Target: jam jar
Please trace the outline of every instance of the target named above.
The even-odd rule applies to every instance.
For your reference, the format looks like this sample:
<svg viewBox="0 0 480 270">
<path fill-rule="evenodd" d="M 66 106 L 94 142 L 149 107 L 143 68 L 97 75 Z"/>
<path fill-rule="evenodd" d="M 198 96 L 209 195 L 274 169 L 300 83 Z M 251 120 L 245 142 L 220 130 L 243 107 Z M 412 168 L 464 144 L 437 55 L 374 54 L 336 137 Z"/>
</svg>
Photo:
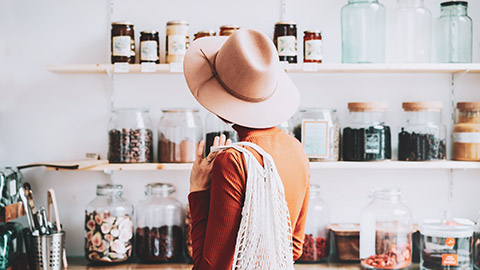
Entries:
<svg viewBox="0 0 480 270">
<path fill-rule="evenodd" d="M 240 29 L 239 25 L 231 24 L 229 25 L 224 25 L 220 27 L 219 37 L 220 36 L 229 36 L 233 35 L 234 32 Z"/>
<path fill-rule="evenodd" d="M 175 62 L 176 63 L 182 63 L 187 49 L 189 44 L 189 25 L 186 21 L 180 20 L 176 20 L 167 22 L 166 37 L 166 62 L 169 63 Z"/>
<path fill-rule="evenodd" d="M 159 35 L 157 31 L 143 31 L 141 32 L 140 41 L 140 63 L 148 62 L 153 63 L 159 64 L 160 63 L 159 52 Z"/>
<path fill-rule="evenodd" d="M 279 22 L 275 24 L 274 37 L 274 43 L 277 49 L 279 56 L 279 61 L 286 61 L 289 63 L 297 63 L 297 25 L 293 22 Z"/>
<path fill-rule="evenodd" d="M 216 34 L 216 32 L 212 30 L 207 30 L 209 31 L 198 31 L 198 32 L 194 34 L 194 41 L 202 37 L 215 36 Z"/>
<path fill-rule="evenodd" d="M 306 30 L 308 31 L 304 31 L 304 42 L 303 46 L 304 50 L 304 62 L 307 63 L 322 63 L 323 55 L 323 47 L 321 31 L 319 30 Z"/>
<path fill-rule="evenodd" d="M 205 120 L 205 147 L 204 154 L 205 158 L 210 152 L 210 149 L 213 144 L 215 137 L 224 134 L 226 137 L 226 139 L 231 139 L 233 143 L 238 141 L 238 136 L 235 130 L 228 124 L 219 118 L 219 117 L 212 113 L 208 113 Z"/>
<path fill-rule="evenodd" d="M 131 64 L 135 64 L 135 43 L 134 26 L 131 22 L 125 21 L 119 22 L 113 22 L 111 32 L 111 63 L 124 62 Z"/>
<path fill-rule="evenodd" d="M 453 128 L 453 160 L 470 161 L 480 161 L 480 102 L 459 102 L 457 105 L 456 117 L 455 124 Z"/>
<path fill-rule="evenodd" d="M 98 185 L 96 193 L 97 197 L 88 204 L 85 211 L 85 256 L 91 262 L 115 263 L 127 261 L 132 256 L 133 242 L 133 206 L 122 197 L 123 189 L 122 185 L 108 185 Z"/>
</svg>

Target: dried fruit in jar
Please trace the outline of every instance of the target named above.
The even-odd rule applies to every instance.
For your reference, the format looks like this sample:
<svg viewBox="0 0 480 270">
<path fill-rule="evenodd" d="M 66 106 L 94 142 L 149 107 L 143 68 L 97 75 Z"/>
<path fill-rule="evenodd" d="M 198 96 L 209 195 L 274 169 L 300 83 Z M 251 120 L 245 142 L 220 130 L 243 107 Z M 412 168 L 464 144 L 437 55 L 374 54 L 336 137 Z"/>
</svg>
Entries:
<svg viewBox="0 0 480 270">
<path fill-rule="evenodd" d="M 320 237 L 315 237 L 311 234 L 305 234 L 302 256 L 298 260 L 298 262 L 311 262 L 320 261 L 327 258 L 329 254 L 328 245 L 327 239 Z"/>
</svg>

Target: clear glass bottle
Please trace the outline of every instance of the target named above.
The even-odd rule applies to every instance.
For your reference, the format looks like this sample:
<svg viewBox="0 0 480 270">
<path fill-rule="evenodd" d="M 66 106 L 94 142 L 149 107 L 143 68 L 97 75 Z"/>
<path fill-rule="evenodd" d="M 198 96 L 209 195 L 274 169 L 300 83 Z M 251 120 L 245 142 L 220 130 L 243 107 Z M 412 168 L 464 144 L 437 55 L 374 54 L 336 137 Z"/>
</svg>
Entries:
<svg viewBox="0 0 480 270">
<path fill-rule="evenodd" d="M 457 107 L 455 124 L 453 128 L 453 159 L 463 161 L 480 161 L 480 102 L 458 102 Z"/>
<path fill-rule="evenodd" d="M 412 257 L 412 233 L 413 229 L 412 222 L 412 215 L 408 207 L 401 201 L 402 193 L 397 189 L 377 189 L 372 192 L 372 200 L 362 212 L 360 226 L 360 257 L 362 266 L 368 269 L 402 269 L 410 266 Z"/>
<path fill-rule="evenodd" d="M 393 62 L 412 63 L 423 63 L 430 62 L 431 34 L 431 11 L 424 6 L 424 0 L 397 0 L 397 7 L 394 13 L 393 22 L 394 27 L 392 33 L 393 45 L 392 56 Z"/>
<path fill-rule="evenodd" d="M 123 186 L 119 185 L 108 185 L 97 185 L 96 198 L 87 205 L 85 212 L 85 254 L 87 259 L 91 262 L 115 263 L 126 261 L 132 256 L 133 240 L 133 206 L 122 197 Z"/>
<path fill-rule="evenodd" d="M 158 183 L 146 184 L 145 191 L 146 197 L 136 206 L 136 228 L 135 243 L 136 253 L 139 258 L 144 261 L 155 262 L 178 262 L 182 260 L 184 256 L 184 231 L 183 229 L 185 216 L 183 208 L 180 202 L 171 196 L 175 191 L 175 187 L 170 184 Z"/>
<path fill-rule="evenodd" d="M 131 108 L 120 108 L 112 111 L 109 126 L 109 139 L 108 160 L 112 163 L 130 163 L 153 162 L 153 141 L 152 122 L 147 109 Z"/>
<path fill-rule="evenodd" d="M 305 227 L 305 236 L 302 256 L 296 261 L 302 263 L 313 263 L 326 260 L 329 254 L 328 236 L 329 226 L 329 207 L 323 200 L 320 195 L 320 186 L 312 184 L 310 187 L 310 198 Z"/>
<path fill-rule="evenodd" d="M 238 141 L 238 136 L 235 130 L 228 124 L 213 113 L 208 113 L 205 120 L 205 141 L 206 141 L 205 145 L 204 156 L 206 156 L 210 153 L 210 149 L 213 144 L 215 137 L 224 134 L 227 139 L 231 139 L 233 143 L 234 142 Z"/>
<path fill-rule="evenodd" d="M 342 63 L 381 63 L 385 62 L 386 22 L 386 11 L 384 6 L 376 0 L 348 0 L 348 4 L 343 7 L 341 11 L 342 35 Z"/>
<path fill-rule="evenodd" d="M 441 3 L 441 14 L 436 23 L 436 43 L 437 61 L 441 63 L 472 63 L 472 19 L 467 14 L 468 2 L 464 1 L 449 1 Z"/>
<path fill-rule="evenodd" d="M 398 147 L 398 159 L 405 161 L 415 161 L 438 160 L 446 159 L 446 127 L 441 122 L 442 106 L 442 102 L 405 102 L 402 104 L 406 121 L 400 129 L 398 137 L 399 142 Z"/>
<path fill-rule="evenodd" d="M 196 157 L 196 151 L 197 145 L 203 137 L 202 131 L 202 127 L 198 111 L 193 109 L 170 109 L 168 110 L 162 110 L 163 114 L 160 120 L 158 131 L 158 161 L 165 163 L 183 163 L 194 162 Z"/>
</svg>

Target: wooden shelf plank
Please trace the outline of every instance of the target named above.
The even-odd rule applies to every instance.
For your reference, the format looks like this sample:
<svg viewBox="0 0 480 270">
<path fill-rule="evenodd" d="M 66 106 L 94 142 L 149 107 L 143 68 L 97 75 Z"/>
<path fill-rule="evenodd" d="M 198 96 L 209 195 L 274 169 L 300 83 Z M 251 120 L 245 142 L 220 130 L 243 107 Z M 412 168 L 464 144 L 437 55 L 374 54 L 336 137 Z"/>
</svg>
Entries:
<svg viewBox="0 0 480 270">
<path fill-rule="evenodd" d="M 9 222 L 22 216 L 25 215 L 23 204 L 19 202 L 0 208 L 0 222 Z"/>
</svg>

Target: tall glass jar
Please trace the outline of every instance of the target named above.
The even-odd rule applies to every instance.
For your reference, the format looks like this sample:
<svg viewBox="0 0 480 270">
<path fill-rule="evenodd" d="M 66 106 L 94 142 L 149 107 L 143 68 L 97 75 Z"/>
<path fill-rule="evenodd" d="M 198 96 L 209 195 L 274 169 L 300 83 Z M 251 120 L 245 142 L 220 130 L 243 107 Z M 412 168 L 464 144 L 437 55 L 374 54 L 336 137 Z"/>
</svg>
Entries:
<svg viewBox="0 0 480 270">
<path fill-rule="evenodd" d="M 135 246 L 137 256 L 142 260 L 152 262 L 177 262 L 182 260 L 184 252 L 184 233 L 183 228 L 185 216 L 183 208 L 180 202 L 171 196 L 175 191 L 174 185 L 169 184 L 159 183 L 146 184 L 145 191 L 146 197 L 136 206 L 136 225 Z"/>
<path fill-rule="evenodd" d="M 305 236 L 302 256 L 296 261 L 303 263 L 314 263 L 326 260 L 329 254 L 328 236 L 329 226 L 329 209 L 327 204 L 322 199 L 320 195 L 320 186 L 312 184 L 310 187 L 310 198 L 305 227 Z"/>
<path fill-rule="evenodd" d="M 441 14 L 437 21 L 436 30 L 437 60 L 441 63 L 472 63 L 472 19 L 467 14 L 468 2 L 464 1 L 448 1 L 441 3 Z"/>
<path fill-rule="evenodd" d="M 196 157 L 196 147 L 203 137 L 202 132 L 202 127 L 198 111 L 193 109 L 170 109 L 168 110 L 163 110 L 158 129 L 158 158 L 159 162 L 170 163 L 183 163 L 194 162 Z"/>
<path fill-rule="evenodd" d="M 402 126 L 398 138 L 399 142 L 398 147 L 398 160 L 411 161 L 440 160 L 446 159 L 446 127 L 441 122 L 442 102 L 404 102 L 402 106 L 404 110 L 405 122 Z"/>
<path fill-rule="evenodd" d="M 123 186 L 119 185 L 108 185 L 97 185 L 96 198 L 87 205 L 85 212 L 85 254 L 87 259 L 91 262 L 115 263 L 126 261 L 132 256 L 133 240 L 133 206 L 122 197 Z"/>
<path fill-rule="evenodd" d="M 343 7 L 341 11 L 342 35 L 342 63 L 381 63 L 385 62 L 386 22 L 386 11 L 384 6 L 376 0 L 348 0 L 348 4 Z"/>
<path fill-rule="evenodd" d="M 215 137 L 224 134 L 227 139 L 231 139 L 233 143 L 234 142 L 238 141 L 238 137 L 236 131 L 228 124 L 222 120 L 214 114 L 208 113 L 205 120 L 205 141 L 206 141 L 205 145 L 204 156 L 206 156 L 210 153 L 210 149 L 213 144 Z"/>
<path fill-rule="evenodd" d="M 108 160 L 112 163 L 130 163 L 153 162 L 153 136 L 151 120 L 147 109 L 127 108 L 117 109 L 112 111 L 109 126 L 109 139 Z"/>
<path fill-rule="evenodd" d="M 456 120 L 453 129 L 453 160 L 470 161 L 480 161 L 480 102 L 457 102 Z"/>
<path fill-rule="evenodd" d="M 349 122 L 343 130 L 343 143 L 342 147 L 343 151 L 343 160 L 348 161 L 370 161 L 391 159 L 391 134 L 390 127 L 385 124 L 384 116 L 387 104 L 383 102 L 357 102 L 348 104 L 349 112 Z"/>
<path fill-rule="evenodd" d="M 393 40 L 393 46 L 392 57 L 394 62 L 415 63 L 423 63 L 430 62 L 431 32 L 431 11 L 424 6 L 424 0 L 397 0 L 397 7 L 394 13 L 394 25 L 392 38 Z"/>
<path fill-rule="evenodd" d="M 335 109 L 313 108 L 306 108 L 299 111 L 293 131 L 294 135 L 303 145 L 306 153 L 310 161 L 335 161 L 339 160 L 340 129 Z"/>
<path fill-rule="evenodd" d="M 412 222 L 412 216 L 408 207 L 401 201 L 402 193 L 397 189 L 379 189 L 372 192 L 372 200 L 362 212 L 360 226 L 360 257 L 362 266 L 368 269 L 402 269 L 410 266 L 412 257 L 412 233 L 413 229 Z"/>
</svg>

